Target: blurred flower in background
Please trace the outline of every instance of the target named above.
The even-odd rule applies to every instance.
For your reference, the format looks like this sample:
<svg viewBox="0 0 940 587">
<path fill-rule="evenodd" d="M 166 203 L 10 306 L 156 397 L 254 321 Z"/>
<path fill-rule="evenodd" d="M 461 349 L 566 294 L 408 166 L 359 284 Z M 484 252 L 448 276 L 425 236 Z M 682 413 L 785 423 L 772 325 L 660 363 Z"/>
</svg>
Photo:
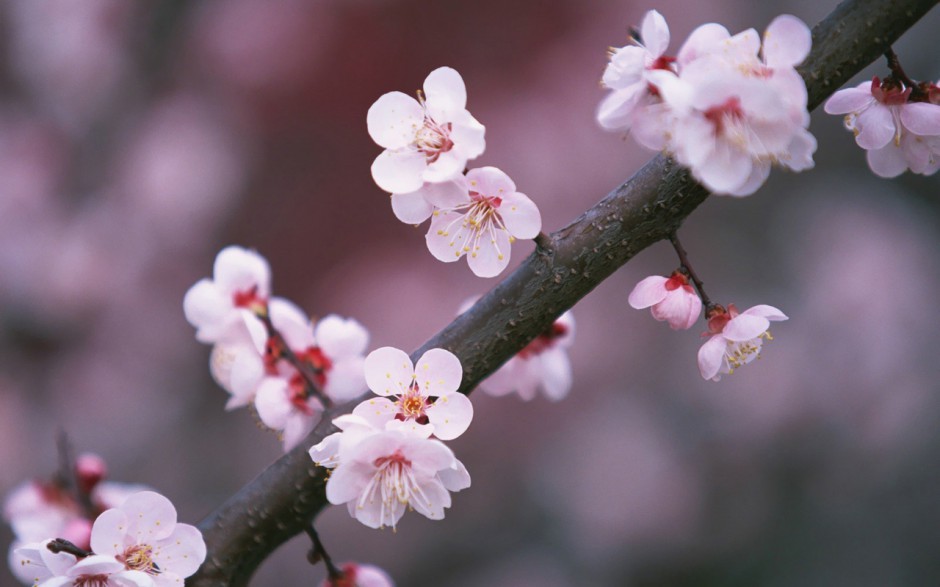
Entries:
<svg viewBox="0 0 940 587">
<path fill-rule="evenodd" d="M 642 4 L 630 1 L 474 2 L 405 0 L 233 1 L 11 0 L 0 7 L 0 434 L 0 493 L 56 471 L 55 431 L 65 429 L 78 449 L 103 455 L 114 478 L 149 485 L 172 500 L 184 520 L 198 520 L 282 453 L 275 436 L 258 431 L 248 411 L 224 412 L 227 397 L 208 374 L 209 349 L 195 342 L 182 310 L 183 294 L 207 271 L 220 248 L 235 243 L 264 252 L 276 277 L 273 288 L 312 315 L 356 315 L 377 347 L 415 348 L 453 319 L 453 309 L 482 285 L 465 267 L 441 264 L 425 253 L 424 232 L 398 222 L 368 170 L 378 152 L 363 121 L 370 105 L 386 91 L 418 89 L 428 72 L 443 65 L 457 68 L 472 91 L 473 115 L 486 124 L 487 151 L 473 165 L 498 165 L 540 208 L 545 233 L 561 228 L 639 168 L 649 157 L 594 122 L 608 46 L 619 46 L 650 7 L 662 12 L 677 40 L 709 20 L 735 30 L 761 26 L 786 11 L 813 25 L 837 4 L 789 1 L 767 6 L 730 0 Z M 682 240 L 711 295 L 748 307 L 769 299 L 791 318 L 776 328 L 772 353 L 718 383 L 703 381 L 693 361 L 705 323 L 677 333 L 626 307 L 628 295 L 640 278 L 673 270 L 677 262 L 667 242 L 653 246 L 577 304 L 578 340 L 569 348 L 573 390 L 563 402 L 516 402 L 474 393 L 474 425 L 452 445 L 475 479 L 472 490 L 460 492 L 441 524 L 406 515 L 395 534 L 367 529 L 334 506 L 322 514 L 318 527 L 336 558 L 374 561 L 401 585 L 681 585 L 724 584 L 873 586 L 940 583 L 934 546 L 940 543 L 940 425 L 940 334 L 932 293 L 940 287 L 937 180 L 906 175 L 890 183 L 872 176 L 835 118 L 814 113 L 811 128 L 819 143 L 812 173 L 776 176 L 747 201 L 709 200 L 684 223 Z M 306 540 L 297 538 L 275 554 L 254 579 L 254 584 L 307 584 L 326 575 L 306 562 Z M 940 24 L 935 10 L 894 46 L 908 72 L 919 79 L 940 79 L 930 36 Z M 880 62 L 857 75 L 854 85 L 884 71 Z M 534 248 L 520 240 L 509 270 Z M 7 549 L 14 535 L 4 526 L 0 546 Z M 15 581 L 3 568 L 0 584 Z"/>
</svg>

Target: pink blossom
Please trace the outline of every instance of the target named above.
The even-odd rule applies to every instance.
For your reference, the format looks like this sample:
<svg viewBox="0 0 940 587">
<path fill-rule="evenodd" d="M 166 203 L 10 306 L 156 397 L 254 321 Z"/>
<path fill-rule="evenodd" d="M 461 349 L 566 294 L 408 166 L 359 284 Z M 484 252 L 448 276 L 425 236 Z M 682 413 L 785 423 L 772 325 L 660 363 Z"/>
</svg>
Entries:
<svg viewBox="0 0 940 587">
<path fill-rule="evenodd" d="M 700 349 L 698 355 L 698 365 L 703 378 L 716 381 L 720 380 L 720 374 L 731 374 L 737 368 L 749 363 L 759 357 L 764 340 L 773 340 L 768 329 L 771 321 L 780 321 L 789 319 L 779 310 L 771 306 L 759 305 L 739 313 L 733 303 L 726 310 L 719 305 L 709 311 L 708 323 L 709 327 L 707 335 L 711 335 L 709 339 Z"/>
<path fill-rule="evenodd" d="M 206 546 L 199 530 L 194 526 L 177 522 L 177 512 L 168 498 L 150 491 L 137 493 L 129 497 L 121 506 L 107 510 L 96 519 L 92 532 L 91 545 L 94 552 L 117 560 L 126 571 L 137 571 L 151 578 L 155 587 L 177 587 L 182 584 L 183 580 L 196 572 L 206 557 Z"/>
<path fill-rule="evenodd" d="M 332 580 L 328 578 L 321 583 L 321 587 L 394 587 L 394 583 L 389 575 L 379 567 L 372 565 L 348 562 L 342 565 L 342 571 L 345 577 L 340 580 Z"/>
<path fill-rule="evenodd" d="M 844 122 L 846 127 L 854 133 L 857 144 L 867 151 L 866 155 L 869 166 L 876 175 L 889 178 L 897 176 L 909 169 L 915 173 L 930 175 L 940 169 L 940 106 L 926 101 L 910 101 L 912 89 L 903 87 L 890 78 L 882 81 L 876 77 L 871 81 L 866 81 L 853 88 L 846 88 L 835 93 L 823 107 L 828 114 L 845 114 Z"/>
<path fill-rule="evenodd" d="M 347 504 L 349 514 L 368 527 L 377 528 L 388 526 L 395 527 L 407 508 L 413 509 L 431 519 L 443 519 L 445 509 L 451 505 L 450 493 L 470 486 L 469 474 L 450 449 L 438 440 L 423 437 L 400 430 L 381 430 L 365 436 L 346 451 L 330 476 L 326 486 L 327 499 L 334 504 Z"/>
<path fill-rule="evenodd" d="M 370 390 L 382 397 L 365 400 L 352 413 L 373 420 L 378 428 L 399 426 L 424 437 L 433 434 L 443 440 L 450 440 L 460 436 L 468 427 L 473 417 L 473 406 L 468 398 L 457 391 L 462 377 L 462 368 L 458 357 L 443 349 L 429 349 L 414 365 L 404 351 L 391 347 L 382 347 L 369 354 L 365 361 L 365 377 Z"/>
<path fill-rule="evenodd" d="M 401 92 L 391 92 L 383 95 L 370 107 L 367 117 L 368 131 L 373 140 L 385 149 L 372 164 L 372 176 L 381 189 L 394 193 L 408 193 L 419 189 L 423 183 L 445 181 L 462 172 L 468 161 L 483 153 L 485 146 L 485 129 L 466 109 L 466 90 L 463 80 L 457 71 L 448 67 L 442 67 L 430 72 L 424 83 L 424 94 L 417 100 Z"/>
<path fill-rule="evenodd" d="M 564 313 L 549 328 L 534 339 L 525 347 L 479 385 L 482 390 L 490 395 L 501 396 L 516 392 L 522 400 L 529 401 L 535 397 L 537 390 L 541 389 L 546 397 L 553 401 L 561 400 L 569 393 L 572 382 L 571 367 L 567 352 L 573 341 L 575 329 L 574 319 L 570 311 Z"/>
<path fill-rule="evenodd" d="M 517 192 L 515 183 L 502 171 L 493 166 L 470 170 L 465 177 L 455 178 L 448 189 L 439 189 L 426 194 L 427 199 L 435 208 L 426 240 L 428 248 L 434 257 L 445 262 L 455 262 L 466 254 L 471 271 L 479 277 L 494 277 L 507 268 L 510 258 L 510 244 L 519 238 L 530 239 L 536 237 L 541 229 L 541 217 L 537 206 L 524 194 Z"/>
<path fill-rule="evenodd" d="M 656 320 L 667 321 L 672 329 L 688 329 L 696 322 L 701 312 L 702 304 L 698 295 L 690 284 L 686 275 L 679 271 L 675 271 L 669 278 L 658 276 L 650 276 L 640 281 L 627 298 L 629 303 L 635 309 L 651 308 L 651 313 Z"/>
<path fill-rule="evenodd" d="M 125 565 L 112 556 L 94 554 L 80 559 L 70 554 L 62 553 L 52 553 L 47 547 L 48 541 L 29 544 L 20 547 L 15 553 L 20 566 L 30 572 L 24 572 L 35 587 L 155 587 L 169 584 L 156 582 L 153 576 L 139 570 L 127 569 Z"/>
<path fill-rule="evenodd" d="M 212 279 L 202 279 L 190 288 L 185 295 L 183 305 L 186 318 L 197 329 L 196 338 L 203 343 L 236 342 L 246 339 L 245 320 L 265 305 L 270 294 L 270 268 L 266 260 L 257 253 L 237 246 L 229 246 L 219 252 L 215 260 Z"/>
</svg>

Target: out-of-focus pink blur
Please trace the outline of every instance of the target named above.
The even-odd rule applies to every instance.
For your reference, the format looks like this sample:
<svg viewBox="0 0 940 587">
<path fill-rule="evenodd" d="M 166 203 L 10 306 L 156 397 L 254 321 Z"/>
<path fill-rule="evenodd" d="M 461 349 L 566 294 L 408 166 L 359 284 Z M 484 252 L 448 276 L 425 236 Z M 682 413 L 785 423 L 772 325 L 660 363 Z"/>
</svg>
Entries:
<svg viewBox="0 0 940 587">
<path fill-rule="evenodd" d="M 56 470 L 56 430 L 65 429 L 78 449 L 104 455 L 113 479 L 150 485 L 173 500 L 183 521 L 194 523 L 282 453 L 275 437 L 258 429 L 248 411 L 223 412 L 226 395 L 208 377 L 208 348 L 197 343 L 182 313 L 182 294 L 209 271 L 215 252 L 230 243 L 258 249 L 274 266 L 274 289 L 318 317 L 333 312 L 355 317 L 372 332 L 372 345 L 414 349 L 452 319 L 461 301 L 496 284 L 473 276 L 464 263 L 440 264 L 426 251 L 422 229 L 400 224 L 368 171 L 379 149 L 366 133 L 366 110 L 385 91 L 413 92 L 438 65 L 454 66 L 467 81 L 469 110 L 487 127 L 487 153 L 470 165 L 498 165 L 540 206 L 546 232 L 561 228 L 639 168 L 651 156 L 624 137 L 603 132 L 594 121 L 607 47 L 625 45 L 629 27 L 655 6 L 670 22 L 673 52 L 696 25 L 717 20 L 733 31 L 765 27 L 776 14 L 789 11 L 813 25 L 837 4 L 791 0 L 771 5 L 733 0 L 644 4 L 631 1 L 229 0 L 127 2 L 123 0 L 9 0 L 0 9 L 0 493 Z M 940 539 L 940 315 L 936 306 L 940 282 L 940 196 L 935 178 L 876 179 L 838 118 L 817 113 L 810 128 L 819 140 L 816 169 L 796 176 L 775 171 L 766 186 L 747 200 L 711 198 L 688 219 L 680 234 L 710 295 L 719 303 L 772 304 L 787 313 L 760 360 L 717 383 L 701 380 L 695 358 L 704 326 L 678 333 L 627 306 L 629 290 L 647 274 L 668 275 L 678 264 L 666 242 L 644 252 L 575 307 L 579 333 L 571 352 L 575 386 L 560 404 L 474 394 L 476 421 L 452 446 L 474 479 L 440 523 L 408 514 L 395 532 L 369 530 L 335 507 L 320 516 L 319 532 L 334 558 L 379 564 L 402 585 L 543 587 L 629 585 L 907 585 L 940 583 L 936 554 Z M 297 538 L 274 555 L 254 578 L 255 585 L 312 585 L 325 574 L 305 561 L 306 539 Z M 940 25 L 936 10 L 894 46 L 910 76 L 940 79 L 932 34 Z M 520 241 L 513 251 L 512 269 L 533 247 Z M 4 526 L 0 538 L 4 553 L 12 536 Z M 885 71 L 880 62 L 857 77 Z M 14 582 L 3 568 L 0 583 Z"/>
</svg>

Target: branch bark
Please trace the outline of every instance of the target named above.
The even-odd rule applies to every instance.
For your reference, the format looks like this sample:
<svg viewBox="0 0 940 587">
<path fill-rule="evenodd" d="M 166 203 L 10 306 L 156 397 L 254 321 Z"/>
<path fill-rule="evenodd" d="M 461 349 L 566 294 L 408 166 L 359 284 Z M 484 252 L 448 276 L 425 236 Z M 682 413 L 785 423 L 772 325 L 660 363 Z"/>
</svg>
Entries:
<svg viewBox="0 0 940 587">
<path fill-rule="evenodd" d="M 412 354 L 415 359 L 429 348 L 444 347 L 459 356 L 465 372 L 460 391 L 468 394 L 481 381 L 543 331 L 563 313 L 644 248 L 668 237 L 709 194 L 669 158 L 660 155 L 569 225 L 551 234 L 521 266 L 474 305 Z M 314 467 L 305 450 L 333 431 L 331 417 L 350 410 L 348 406 L 328 411 L 304 444 L 283 456 L 198 524 L 207 542 L 209 556 L 199 572 L 186 583 L 200 587 L 238 587 L 246 585 L 256 568 L 275 548 L 305 528 L 326 505 L 324 470 Z M 813 49 L 799 71 L 808 85 L 809 109 L 813 109 L 857 72 L 878 58 L 909 28 L 937 4 L 939 0 L 847 0 L 813 29 Z"/>
</svg>

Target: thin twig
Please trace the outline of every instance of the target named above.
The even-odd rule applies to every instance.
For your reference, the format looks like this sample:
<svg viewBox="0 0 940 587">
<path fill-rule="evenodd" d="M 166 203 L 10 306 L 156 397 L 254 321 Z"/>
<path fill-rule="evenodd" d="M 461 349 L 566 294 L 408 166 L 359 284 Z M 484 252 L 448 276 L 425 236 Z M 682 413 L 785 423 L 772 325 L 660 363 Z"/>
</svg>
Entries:
<svg viewBox="0 0 940 587">
<path fill-rule="evenodd" d="M 698 277 L 691 265 L 686 252 L 678 239 L 677 233 L 675 231 L 668 237 L 679 258 L 683 270 L 692 281 L 706 310 L 706 316 L 708 308 L 712 307 L 712 303 L 704 290 L 703 283 Z"/>
</svg>

